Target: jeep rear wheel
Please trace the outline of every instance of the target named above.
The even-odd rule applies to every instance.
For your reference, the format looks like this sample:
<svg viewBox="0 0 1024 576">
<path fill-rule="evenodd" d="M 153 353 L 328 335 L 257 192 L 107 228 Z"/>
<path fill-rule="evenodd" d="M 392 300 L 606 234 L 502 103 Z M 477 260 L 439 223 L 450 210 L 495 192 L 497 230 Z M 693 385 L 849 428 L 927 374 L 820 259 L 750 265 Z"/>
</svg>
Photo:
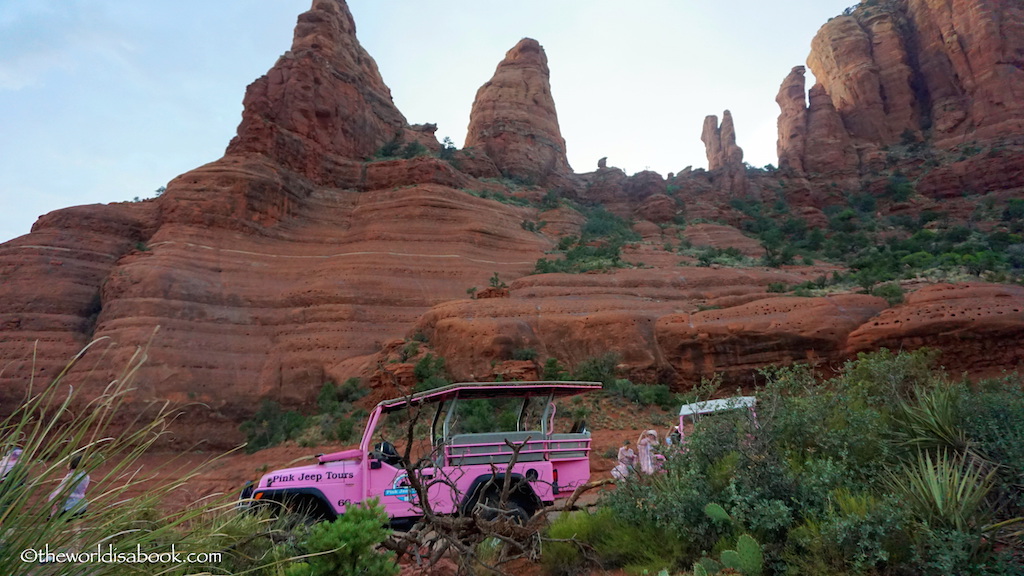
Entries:
<svg viewBox="0 0 1024 576">
<path fill-rule="evenodd" d="M 482 518 L 486 520 L 493 521 L 503 517 L 511 519 L 515 523 L 522 525 L 526 523 L 532 515 L 518 502 L 514 500 L 509 500 L 503 508 L 501 505 L 500 498 L 498 494 L 492 492 L 484 496 L 478 503 L 476 507 L 476 512 Z"/>
</svg>

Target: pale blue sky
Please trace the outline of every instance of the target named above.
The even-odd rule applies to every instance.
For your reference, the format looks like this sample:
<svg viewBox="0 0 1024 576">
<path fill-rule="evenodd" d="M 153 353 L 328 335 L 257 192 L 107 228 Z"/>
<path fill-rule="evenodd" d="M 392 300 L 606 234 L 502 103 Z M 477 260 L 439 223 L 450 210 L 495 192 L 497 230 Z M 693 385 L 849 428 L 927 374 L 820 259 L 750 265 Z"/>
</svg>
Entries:
<svg viewBox="0 0 1024 576">
<path fill-rule="evenodd" d="M 855 0 L 790 0 L 774 3 L 752 0 L 519 0 L 512 2 L 469 0 L 350 0 L 360 41 L 375 59 L 397 105 L 411 123 L 437 122 L 439 139 L 448 136 L 461 146 L 476 89 L 489 79 L 505 52 L 524 36 L 536 38 L 546 49 L 552 76 L 552 88 L 571 166 L 578 172 L 592 171 L 600 157 L 630 173 L 650 168 L 664 175 L 688 166 L 707 166 L 700 134 L 704 116 L 731 109 L 745 159 L 753 165 L 774 164 L 778 108 L 774 101 L 780 83 L 793 66 L 803 64 L 816 29 Z M 297 15 L 309 8 L 312 0 L 0 0 L 0 243 L 28 232 L 36 217 L 60 207 L 144 198 L 179 174 L 220 157 L 238 125 L 245 85 L 266 72 L 289 46 Z"/>
</svg>

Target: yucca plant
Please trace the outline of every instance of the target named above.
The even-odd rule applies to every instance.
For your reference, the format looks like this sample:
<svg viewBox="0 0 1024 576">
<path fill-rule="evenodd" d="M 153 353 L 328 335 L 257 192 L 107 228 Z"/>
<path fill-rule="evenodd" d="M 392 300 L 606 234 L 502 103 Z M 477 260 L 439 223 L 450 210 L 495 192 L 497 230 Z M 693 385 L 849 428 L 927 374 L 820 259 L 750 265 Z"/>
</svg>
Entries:
<svg viewBox="0 0 1024 576">
<path fill-rule="evenodd" d="M 170 553 L 172 543 L 179 552 L 219 552 L 229 544 L 217 536 L 236 514 L 223 512 L 234 506 L 230 496 L 204 498 L 183 510 L 174 510 L 167 502 L 200 471 L 176 465 L 173 459 L 156 468 L 144 468 L 139 460 L 167 430 L 173 415 L 167 404 L 157 405 L 126 424 L 125 401 L 134 389 L 133 382 L 146 357 L 144 349 L 138 349 L 122 372 L 94 397 L 88 398 L 63 381 L 73 366 L 82 365 L 85 352 L 102 346 L 99 340 L 84 348 L 53 381 L 40 387 L 31 381 L 23 402 L 0 422 L 0 453 L 7 454 L 17 446 L 24 453 L 3 480 L 0 495 L 0 574 L 22 574 L 39 572 L 38 562 L 48 560 L 44 553 Z M 186 565 L 170 560 L 170 554 L 165 554 L 169 561 L 141 563 L 90 561 L 84 563 L 52 561 L 41 574 L 192 574 L 215 566 Z M 92 477 L 86 493 L 87 507 L 81 502 L 69 511 L 83 514 L 69 522 L 66 517 L 49 519 L 54 502 L 64 502 L 73 486 L 67 486 L 49 499 L 74 455 L 83 457 L 78 470 Z M 102 365 L 106 354 L 90 354 L 90 360 Z"/>
<path fill-rule="evenodd" d="M 980 533 L 990 513 L 984 500 L 994 485 L 995 470 L 974 461 L 969 456 L 943 451 L 934 456 L 927 451 L 919 451 L 915 459 L 903 464 L 899 472 L 890 475 L 889 481 L 893 490 L 909 508 L 918 520 L 933 528 L 945 528 L 967 533 Z"/>
<path fill-rule="evenodd" d="M 958 400 L 958 390 L 944 382 L 929 388 L 916 387 L 914 402 L 902 401 L 896 407 L 894 433 L 898 444 L 913 451 L 927 450 L 932 451 L 950 450 L 963 454 L 973 449 L 964 429 L 960 424 L 957 410 Z"/>
</svg>

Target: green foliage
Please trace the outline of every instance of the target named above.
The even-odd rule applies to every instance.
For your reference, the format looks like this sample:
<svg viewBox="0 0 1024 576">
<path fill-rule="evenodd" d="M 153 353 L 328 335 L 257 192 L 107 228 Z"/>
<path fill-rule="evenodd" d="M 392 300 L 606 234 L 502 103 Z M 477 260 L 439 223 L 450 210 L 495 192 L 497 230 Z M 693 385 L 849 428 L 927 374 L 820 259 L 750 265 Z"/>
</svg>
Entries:
<svg viewBox="0 0 1024 576">
<path fill-rule="evenodd" d="M 890 475 L 890 483 L 893 491 L 921 523 L 933 528 L 948 529 L 963 533 L 975 532 L 980 534 L 983 524 L 989 519 L 984 500 L 994 485 L 995 470 L 964 455 L 955 455 L 948 452 L 938 452 L 934 457 L 929 452 L 920 451 L 914 460 L 904 464 L 901 469 Z"/>
<path fill-rule="evenodd" d="M 890 306 L 894 306 L 903 302 L 904 298 L 904 292 L 901 286 L 897 283 L 887 283 L 872 289 L 872 295 L 884 298 Z"/>
<path fill-rule="evenodd" d="M 1007 222 L 1020 221 L 1024 220 L 1024 199 L 1016 198 L 1008 200 L 1007 206 L 1002 215 L 1002 219 Z"/>
<path fill-rule="evenodd" d="M 594 381 L 603 383 L 605 387 L 610 388 L 614 386 L 616 382 L 616 368 L 620 360 L 619 356 L 616 353 L 610 352 L 603 355 L 588 358 L 579 363 L 573 373 L 573 379 L 580 381 Z"/>
<path fill-rule="evenodd" d="M 311 527 L 307 535 L 299 544 L 299 548 L 306 556 L 299 562 L 287 566 L 285 576 L 394 576 L 400 571 L 392 552 L 377 552 L 378 548 L 390 534 L 390 530 L 383 527 L 390 521 L 387 514 L 375 500 L 368 503 L 348 507 L 346 513 L 332 522 L 321 522 Z"/>
<path fill-rule="evenodd" d="M 678 404 L 676 397 L 667 385 L 659 384 L 635 384 L 627 379 L 614 379 L 611 384 L 606 384 L 604 388 L 605 394 L 644 406 L 656 405 L 665 409 L 671 409 Z"/>
<path fill-rule="evenodd" d="M 318 410 L 317 414 L 305 418 L 306 432 L 301 435 L 300 442 L 315 445 L 327 441 L 338 441 L 346 443 L 353 440 L 357 426 L 366 415 L 365 411 L 355 407 L 354 403 L 369 393 L 358 377 L 348 378 L 342 385 L 337 386 L 332 382 L 325 382 L 318 396 L 317 403 Z"/>
<path fill-rule="evenodd" d="M 559 208 L 562 202 L 561 197 L 557 190 L 553 189 L 549 189 L 544 195 L 541 200 L 539 207 L 542 210 L 553 210 Z"/>
<path fill-rule="evenodd" d="M 252 418 L 243 422 L 240 427 L 241 431 L 245 433 L 247 438 L 246 452 L 252 453 L 262 449 L 276 445 L 288 440 L 297 438 L 306 425 L 306 420 L 304 416 L 295 410 L 283 411 L 278 403 L 265 398 Z"/>
<path fill-rule="evenodd" d="M 413 341 L 409 341 L 404 344 L 400 355 L 401 361 L 405 362 L 419 353 L 419 342 Z"/>
<path fill-rule="evenodd" d="M 751 265 L 751 261 L 737 248 L 733 247 L 724 248 L 708 247 L 700 250 L 697 255 L 698 262 L 698 266 L 705 267 L 713 265 L 732 267 Z"/>
<path fill-rule="evenodd" d="M 905 202 L 917 192 L 914 186 L 903 174 L 896 173 L 889 178 L 886 189 L 886 193 L 894 202 Z"/>
<path fill-rule="evenodd" d="M 878 574 L 878 567 L 889 565 L 898 566 L 910 561 L 913 553 L 910 520 L 903 507 L 891 498 L 862 493 L 852 493 L 844 489 L 837 489 L 830 494 L 826 508 L 818 514 L 805 518 L 802 524 L 791 531 L 782 556 L 793 573 L 829 575 L 835 574 L 866 575 Z"/>
<path fill-rule="evenodd" d="M 416 380 L 415 391 L 421 391 L 433 389 L 451 384 L 451 380 L 448 378 L 444 358 L 428 353 L 414 366 L 414 376 Z"/>
<path fill-rule="evenodd" d="M 512 356 L 513 360 L 524 361 L 528 361 L 537 359 L 537 353 L 535 349 L 531 348 L 519 348 L 514 350 Z"/>
<path fill-rule="evenodd" d="M 711 502 L 706 505 L 704 510 L 706 515 L 712 519 L 724 523 L 732 523 L 733 519 L 729 515 L 718 503 Z"/>
<path fill-rule="evenodd" d="M 396 138 L 381 146 L 375 154 L 375 158 L 381 159 L 385 159 L 397 157 L 401 148 L 401 144 L 400 139 Z"/>
<path fill-rule="evenodd" d="M 764 560 L 760 545 L 750 535 L 744 534 L 738 538 L 735 550 L 724 550 L 721 554 L 721 560 L 723 565 L 738 571 L 745 576 L 760 576 L 762 573 Z"/>
<path fill-rule="evenodd" d="M 568 371 L 555 357 L 548 357 L 543 365 L 542 376 L 544 380 L 553 381 L 563 381 L 568 380 L 570 376 Z"/>
<path fill-rule="evenodd" d="M 597 561 L 597 568 L 604 570 L 619 568 L 633 574 L 656 573 L 660 570 L 677 567 L 675 560 L 682 546 L 673 534 L 659 531 L 649 522 L 637 524 L 623 521 L 606 507 L 592 514 L 585 512 L 572 512 L 561 515 L 552 523 L 547 532 L 547 537 L 556 541 L 546 544 L 541 562 L 545 574 L 549 576 L 580 576 L 591 573 L 594 566 L 584 547 L 592 549 Z M 564 541 L 571 539 L 577 542 Z"/>
<path fill-rule="evenodd" d="M 426 155 L 429 151 L 424 145 L 416 141 L 413 141 L 406 144 L 400 151 L 400 156 L 405 159 L 411 159 L 419 156 Z"/>
<path fill-rule="evenodd" d="M 900 446 L 916 451 L 940 452 L 951 451 L 958 453 L 964 453 L 970 448 L 965 429 L 960 426 L 961 419 L 958 412 L 959 390 L 955 387 L 941 383 L 930 387 L 919 386 L 915 390 L 915 399 L 897 402 L 894 418 L 894 438 Z"/>
<path fill-rule="evenodd" d="M 1024 390 L 1018 377 L 1007 377 L 983 381 L 974 388 L 957 394 L 957 414 L 966 436 L 971 440 L 973 449 L 990 461 L 999 463 L 1000 484 L 996 488 L 1005 495 L 1017 494 L 1016 498 L 1009 496 L 1002 500 L 1012 502 L 1017 501 L 1006 509 L 1006 516 L 1024 516 L 1024 497 L 1020 496 L 1019 486 L 1024 486 L 1024 443 L 1019 440 L 1024 437 Z"/>
<path fill-rule="evenodd" d="M 445 136 L 443 140 L 441 149 L 439 153 L 440 158 L 451 163 L 454 160 L 457 149 L 454 143 L 450 137 Z"/>
<path fill-rule="evenodd" d="M 494 272 L 492 276 L 489 280 L 489 284 L 491 288 L 499 289 L 503 289 L 508 287 L 508 285 L 500 279 L 498 272 Z"/>
<path fill-rule="evenodd" d="M 558 244 L 558 250 L 565 253 L 563 259 L 553 259 L 541 258 L 536 263 L 534 273 L 579 273 L 627 266 L 621 259 L 621 249 L 627 243 L 638 241 L 640 236 L 632 231 L 630 223 L 599 206 L 585 211 L 586 220 L 580 237 L 572 236 L 563 237 Z"/>
<path fill-rule="evenodd" d="M 757 424 L 744 409 L 702 417 L 687 435 L 686 451 L 667 451 L 662 473 L 621 482 L 601 502 L 619 521 L 636 525 L 649 524 L 680 539 L 677 567 L 699 564 L 710 575 L 727 563 L 740 571 L 740 548 L 754 550 L 744 533 L 760 544 L 763 574 L 836 574 L 872 576 L 914 574 L 1020 574 L 1021 563 L 983 541 L 1021 515 L 1021 459 L 1024 455 L 1024 390 L 1018 377 L 988 382 L 976 387 L 951 383 L 934 368 L 935 353 L 927 350 L 895 353 L 884 350 L 847 362 L 833 378 L 824 381 L 805 367 L 770 368 L 762 372 L 763 385 L 758 389 Z"/>
</svg>

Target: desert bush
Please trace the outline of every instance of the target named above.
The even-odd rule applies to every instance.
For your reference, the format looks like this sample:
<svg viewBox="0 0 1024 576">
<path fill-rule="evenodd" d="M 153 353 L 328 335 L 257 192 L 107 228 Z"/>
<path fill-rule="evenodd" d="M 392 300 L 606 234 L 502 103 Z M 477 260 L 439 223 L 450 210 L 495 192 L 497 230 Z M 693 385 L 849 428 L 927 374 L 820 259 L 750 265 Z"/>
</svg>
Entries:
<svg viewBox="0 0 1024 576">
<path fill-rule="evenodd" d="M 513 351 L 512 356 L 513 360 L 522 361 L 536 360 L 538 354 L 536 350 L 532 348 L 518 348 Z"/>
<path fill-rule="evenodd" d="M 394 576 L 400 571 L 395 561 L 393 552 L 380 552 L 376 549 L 389 537 L 390 530 L 385 528 L 390 518 L 376 500 L 348 507 L 345 514 L 330 522 L 322 522 L 312 526 L 297 547 L 302 554 L 300 561 L 286 565 L 285 576 Z"/>
<path fill-rule="evenodd" d="M 620 359 L 618 355 L 612 351 L 603 355 L 588 358 L 582 361 L 578 364 L 573 372 L 573 379 L 583 381 L 594 381 L 603 383 L 605 387 L 611 388 L 614 387 L 616 379 L 616 368 Z"/>
<path fill-rule="evenodd" d="M 542 369 L 542 376 L 544 380 L 555 381 L 561 381 L 568 380 L 570 376 L 569 371 L 559 362 L 557 358 L 550 357 L 546 359 Z"/>
<path fill-rule="evenodd" d="M 247 438 L 246 451 L 252 453 L 298 437 L 307 425 L 306 418 L 299 412 L 292 410 L 284 411 L 278 403 L 268 399 L 264 399 L 256 413 L 240 425 L 240 430 L 245 433 Z"/>
<path fill-rule="evenodd" d="M 451 381 L 447 375 L 445 358 L 441 357 L 429 353 L 414 365 L 414 377 L 416 381 L 415 391 L 422 391 L 436 388 L 451 384 Z"/>
<path fill-rule="evenodd" d="M 901 286 L 897 283 L 887 283 L 871 289 L 871 294 L 885 299 L 891 307 L 903 302 L 904 298 L 904 292 Z"/>
<path fill-rule="evenodd" d="M 643 406 L 649 406 L 654 405 L 669 410 L 679 405 L 677 397 L 673 394 L 668 386 L 663 384 L 635 384 L 627 379 L 614 379 L 611 385 L 606 385 L 604 391 L 607 395 L 625 400 Z"/>
<path fill-rule="evenodd" d="M 675 567 L 681 543 L 672 535 L 662 532 L 649 522 L 638 524 L 624 522 L 609 509 L 603 508 L 592 514 L 585 512 L 568 513 L 557 518 L 550 526 L 545 536 L 552 541 L 546 545 L 541 564 L 546 575 L 553 576 L 577 576 L 590 573 L 594 567 L 605 569 L 624 568 L 627 572 L 637 574 L 648 573 L 653 574 L 660 570 Z"/>
</svg>

